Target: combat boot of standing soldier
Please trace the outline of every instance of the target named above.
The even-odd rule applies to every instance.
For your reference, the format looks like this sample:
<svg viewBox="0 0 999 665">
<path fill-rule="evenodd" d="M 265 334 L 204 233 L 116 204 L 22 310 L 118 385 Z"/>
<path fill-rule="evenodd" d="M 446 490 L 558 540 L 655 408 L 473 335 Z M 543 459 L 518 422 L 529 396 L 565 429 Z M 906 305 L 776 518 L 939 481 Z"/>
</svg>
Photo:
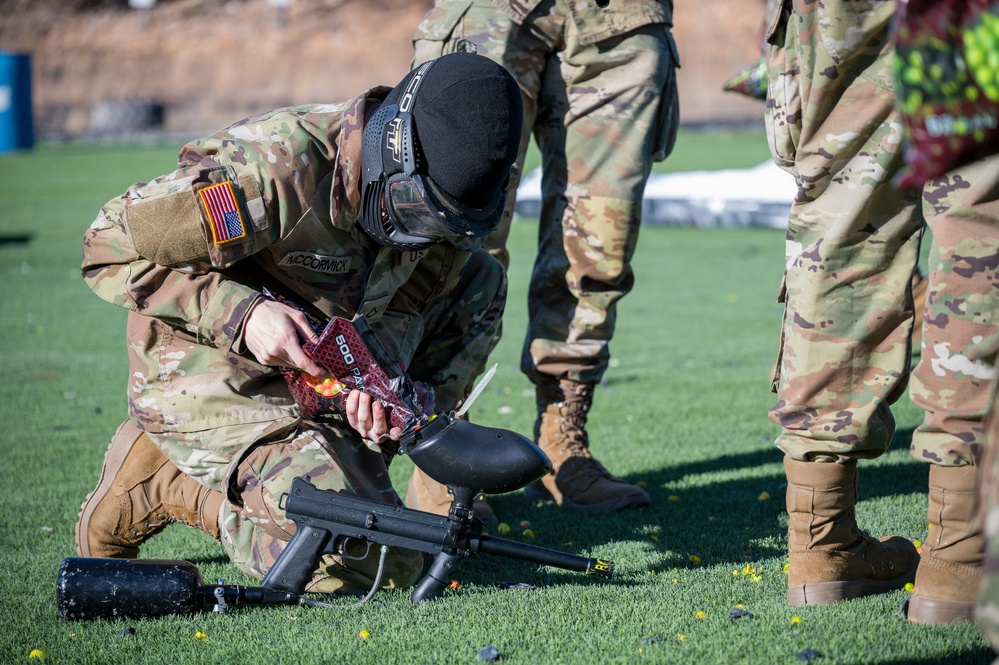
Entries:
<svg viewBox="0 0 999 665">
<path fill-rule="evenodd" d="M 525 496 L 534 499 L 551 499 L 561 506 L 592 512 L 613 511 L 651 505 L 651 500 L 645 491 L 614 476 L 590 453 L 586 424 L 593 398 L 593 384 L 545 378 L 535 387 L 538 413 L 535 425 L 535 440 L 553 462 L 553 472 L 525 488 Z"/>
</svg>

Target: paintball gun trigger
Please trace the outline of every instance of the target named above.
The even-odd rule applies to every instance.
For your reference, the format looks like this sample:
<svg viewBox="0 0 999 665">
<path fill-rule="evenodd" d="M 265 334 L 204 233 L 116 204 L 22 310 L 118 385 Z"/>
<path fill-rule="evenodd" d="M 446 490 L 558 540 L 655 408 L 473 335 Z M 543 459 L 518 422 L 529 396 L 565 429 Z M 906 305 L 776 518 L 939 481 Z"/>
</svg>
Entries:
<svg viewBox="0 0 999 665">
<path fill-rule="evenodd" d="M 345 536 L 339 541 L 337 555 L 345 559 L 362 560 L 366 558 L 370 552 L 373 542 L 364 539 Z M 353 543 L 358 543 L 365 546 L 364 552 L 359 555 L 354 555 L 350 553 L 350 548 Z"/>
</svg>

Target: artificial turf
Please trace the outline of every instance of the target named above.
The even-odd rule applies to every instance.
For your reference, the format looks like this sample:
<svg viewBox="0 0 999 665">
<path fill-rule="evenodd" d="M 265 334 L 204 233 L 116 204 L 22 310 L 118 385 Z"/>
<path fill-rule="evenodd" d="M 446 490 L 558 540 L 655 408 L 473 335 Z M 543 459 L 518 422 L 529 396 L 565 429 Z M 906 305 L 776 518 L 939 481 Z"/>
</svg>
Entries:
<svg viewBox="0 0 999 665">
<path fill-rule="evenodd" d="M 170 170 L 177 147 L 42 145 L 32 152 L 0 156 L 0 449 L 3 461 L 0 517 L 0 662 L 119 663 L 477 663 L 480 650 L 493 645 L 504 663 L 795 663 L 814 656 L 816 663 L 988 663 L 993 654 L 974 626 L 910 626 L 897 613 L 905 590 L 828 607 L 790 607 L 785 603 L 786 523 L 781 455 L 772 444 L 778 429 L 768 420 L 770 372 L 776 353 L 781 310 L 775 301 L 785 247 L 781 232 L 758 229 L 643 228 L 635 261 L 636 289 L 621 304 L 611 367 L 598 389 L 589 427 L 594 454 L 616 474 L 645 487 L 655 503 L 651 508 L 609 515 L 579 514 L 525 499 L 520 491 L 491 498 L 491 504 L 510 530 L 505 537 L 615 561 L 615 578 L 608 582 L 481 554 L 463 564 L 460 587 L 432 604 L 412 605 L 406 591 L 380 592 L 367 606 L 349 608 L 350 599 L 336 599 L 337 609 L 267 607 L 141 620 L 66 622 L 57 617 L 56 576 L 61 560 L 74 555 L 73 528 L 80 503 L 96 482 L 107 440 L 126 415 L 124 313 L 91 294 L 78 274 L 82 235 L 102 203 L 131 184 Z M 906 448 L 920 415 L 905 397 L 895 409 L 899 430 L 888 454 L 861 465 L 859 521 L 871 533 L 925 537 L 927 466 L 911 458 Z M 521 219 L 511 233 L 510 297 L 502 340 L 492 358 L 500 368 L 470 414 L 475 422 L 530 434 L 534 418 L 533 390 L 518 368 L 526 311 L 526 285 L 534 252 L 536 223 Z M 684 132 L 663 171 L 755 165 L 767 157 L 765 143 L 757 132 Z M 205 534 L 173 525 L 142 548 L 143 558 L 187 559 L 199 566 L 205 579 L 253 585 Z M 392 465 L 393 480 L 402 489 L 413 465 L 403 456 Z M 503 588 L 503 583 L 525 583 L 533 589 Z"/>
</svg>

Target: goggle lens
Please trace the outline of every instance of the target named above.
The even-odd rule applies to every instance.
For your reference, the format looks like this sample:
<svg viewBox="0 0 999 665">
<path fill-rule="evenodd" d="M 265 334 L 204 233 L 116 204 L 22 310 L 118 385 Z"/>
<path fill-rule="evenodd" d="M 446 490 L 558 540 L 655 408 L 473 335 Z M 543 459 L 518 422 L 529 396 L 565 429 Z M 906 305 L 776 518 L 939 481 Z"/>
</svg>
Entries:
<svg viewBox="0 0 999 665">
<path fill-rule="evenodd" d="M 446 227 L 441 213 L 439 213 L 427 202 L 421 187 L 416 180 L 404 175 L 390 177 L 387 193 L 387 206 L 391 208 L 394 220 L 402 230 L 411 235 L 440 238 L 454 236 Z"/>
</svg>

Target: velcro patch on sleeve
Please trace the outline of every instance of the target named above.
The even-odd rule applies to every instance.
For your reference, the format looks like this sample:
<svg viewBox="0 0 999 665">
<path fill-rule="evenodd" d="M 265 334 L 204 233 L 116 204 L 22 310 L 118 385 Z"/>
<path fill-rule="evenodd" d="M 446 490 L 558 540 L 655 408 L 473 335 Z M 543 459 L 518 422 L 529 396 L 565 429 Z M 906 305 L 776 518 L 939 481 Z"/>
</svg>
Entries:
<svg viewBox="0 0 999 665">
<path fill-rule="evenodd" d="M 242 238 L 246 236 L 246 225 L 234 190 L 231 182 L 227 181 L 198 190 L 198 194 L 204 208 L 215 245 L 221 245 Z"/>
<path fill-rule="evenodd" d="M 201 214 L 196 200 L 188 189 L 164 196 L 142 199 L 132 202 L 125 208 L 125 221 L 134 246 L 139 255 L 160 265 L 169 266 L 192 262 L 208 257 L 208 249 Z"/>
</svg>

